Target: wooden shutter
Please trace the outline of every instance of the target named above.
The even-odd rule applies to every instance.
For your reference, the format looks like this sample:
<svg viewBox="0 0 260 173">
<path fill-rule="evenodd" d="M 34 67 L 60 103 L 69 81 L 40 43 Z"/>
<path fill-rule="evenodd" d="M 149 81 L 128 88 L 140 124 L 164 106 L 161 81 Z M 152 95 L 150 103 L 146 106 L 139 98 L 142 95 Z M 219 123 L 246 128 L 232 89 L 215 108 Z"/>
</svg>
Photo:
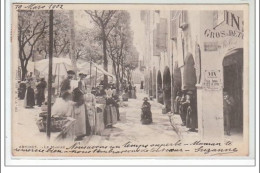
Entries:
<svg viewBox="0 0 260 173">
<path fill-rule="evenodd" d="M 183 29 L 185 29 L 188 25 L 188 18 L 187 11 L 185 10 L 183 10 L 179 16 L 179 27 Z"/>
<path fill-rule="evenodd" d="M 162 18 L 160 19 L 159 30 L 159 42 L 158 40 L 159 45 L 160 46 L 158 46 L 161 51 L 163 51 L 167 50 L 167 20 L 166 18 Z"/>
<path fill-rule="evenodd" d="M 158 49 L 158 31 L 159 33 L 158 28 L 158 23 L 157 26 L 153 31 L 153 55 L 155 56 L 159 56 L 160 54 L 159 50 Z"/>
</svg>

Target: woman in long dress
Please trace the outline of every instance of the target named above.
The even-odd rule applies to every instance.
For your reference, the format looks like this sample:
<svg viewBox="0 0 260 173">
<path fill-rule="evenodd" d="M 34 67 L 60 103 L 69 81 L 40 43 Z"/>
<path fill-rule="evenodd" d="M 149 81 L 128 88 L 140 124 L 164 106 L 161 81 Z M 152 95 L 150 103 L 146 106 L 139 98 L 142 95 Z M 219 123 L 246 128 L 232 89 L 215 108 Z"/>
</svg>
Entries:
<svg viewBox="0 0 260 173">
<path fill-rule="evenodd" d="M 90 88 L 89 88 L 86 90 L 86 94 L 84 95 L 84 99 L 86 107 L 87 114 L 87 118 L 89 122 L 90 128 L 90 133 L 93 134 L 95 133 L 96 119 L 96 106 L 95 108 L 96 103 L 96 99 L 95 97 L 91 92 Z"/>
<path fill-rule="evenodd" d="M 117 123 L 117 117 L 118 119 L 117 115 L 116 108 L 114 105 L 115 102 L 112 97 L 113 92 L 109 86 L 105 91 L 106 93 L 106 103 L 104 115 L 104 119 L 105 127 L 110 128 L 115 124 Z"/>
<path fill-rule="evenodd" d="M 82 138 L 91 134 L 91 128 L 89 122 L 87 111 L 87 107 L 85 103 L 85 97 L 81 90 L 79 88 L 75 88 L 73 91 L 73 97 L 72 99 L 75 103 L 73 107 L 73 118 L 76 119 L 76 125 L 75 123 L 74 133 L 76 137 L 75 141 L 80 140 L 84 139 Z"/>
<path fill-rule="evenodd" d="M 33 108 L 35 106 L 35 102 L 34 87 L 35 85 L 33 80 L 32 78 L 28 78 L 27 80 L 26 87 L 27 87 L 26 89 L 24 101 L 24 107 L 27 108 Z"/>
</svg>

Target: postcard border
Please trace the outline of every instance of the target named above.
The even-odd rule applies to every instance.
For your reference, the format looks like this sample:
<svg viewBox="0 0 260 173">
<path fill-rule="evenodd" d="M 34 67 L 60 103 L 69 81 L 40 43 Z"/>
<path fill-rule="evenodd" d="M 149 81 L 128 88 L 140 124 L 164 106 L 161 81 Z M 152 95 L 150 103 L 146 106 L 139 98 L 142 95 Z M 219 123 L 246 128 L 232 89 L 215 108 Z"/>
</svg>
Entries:
<svg viewBox="0 0 260 173">
<path fill-rule="evenodd" d="M 246 2 L 242 1 L 235 2 L 235 1 L 230 2 L 226 2 L 217 1 L 202 3 L 195 3 L 199 5 L 203 4 L 236 4 L 245 3 L 249 4 L 249 16 L 250 20 L 249 25 L 250 31 L 254 30 L 255 31 L 249 34 L 249 56 L 254 58 L 248 62 L 250 67 L 249 71 L 249 75 L 255 77 L 250 79 L 248 83 L 253 84 L 254 89 L 252 92 L 252 85 L 249 88 L 249 100 L 250 102 L 254 101 L 253 109 L 249 109 L 250 111 L 250 122 L 251 126 L 253 121 L 255 127 L 249 126 L 249 132 L 254 128 L 254 136 L 249 135 L 249 150 L 251 154 L 252 147 L 250 143 L 254 142 L 254 150 L 253 148 L 254 156 L 253 154 L 254 160 L 254 166 L 257 164 L 255 159 L 256 153 L 256 147 L 255 143 L 256 137 L 256 122 L 254 117 L 252 122 L 253 113 L 255 115 L 256 101 L 256 95 L 255 97 L 256 89 L 255 81 L 256 69 L 256 46 L 254 45 L 252 51 L 252 46 L 250 46 L 252 43 L 252 38 L 254 38 L 254 43 L 256 40 L 256 32 L 255 28 L 256 10 L 255 1 L 251 0 Z M 6 51 L 10 52 L 10 45 L 8 49 L 7 43 L 10 43 L 5 39 L 10 35 L 10 30 L 7 30 L 11 22 L 7 23 L 7 17 L 5 17 L 5 31 L 4 40 L 5 46 L 4 44 L 5 54 L 4 52 L 5 58 L 11 54 Z M 6 75 L 10 74 L 9 68 L 11 64 L 10 65 L 11 58 L 5 59 L 4 66 L 4 80 L 10 79 L 10 77 Z M 139 4 L 143 4 L 147 5 L 151 4 L 158 5 L 177 4 L 179 5 L 183 4 L 187 5 L 188 4 L 194 4 L 189 1 L 185 0 L 184 3 L 179 3 L 175 2 L 169 3 L 138 3 Z M 12 3 L 22 3 L 15 1 L 9 0 L 4 2 L 5 7 L 4 8 L 4 12 L 6 16 L 7 10 L 8 5 L 12 6 Z M 205 167 L 218 166 L 239 166 L 237 165 L 184 165 L 187 166 Z M 7 165 L 7 149 L 5 144 L 5 151 L 4 157 L 5 155 L 5 166 L 12 167 L 16 167 L 16 166 L 20 167 L 21 165 Z M 7 115 L 6 106 L 7 101 L 11 101 L 7 99 L 7 94 L 5 94 L 4 97 L 4 115 Z M 22 165 L 24 166 L 31 166 L 35 167 L 42 166 L 49 166 L 53 167 L 60 166 L 69 166 L 67 165 Z M 83 4 L 108 4 L 108 3 L 96 2 L 92 2 L 88 1 Z M 6 92 L 6 89 L 11 87 L 9 82 L 7 82 L 4 87 L 4 91 Z M 89 167 L 96 166 L 94 165 L 69 165 L 74 166 L 79 167 L 77 166 Z M 151 165 L 154 166 L 162 166 L 166 167 L 170 166 L 184 166 L 182 165 Z M 6 130 L 6 124 L 7 122 L 5 118 L 4 125 L 4 131 L 5 136 L 7 135 Z M 109 158 L 103 159 L 100 160 L 112 159 L 110 160 L 117 160 L 118 158 Z M 115 3 L 117 4 L 136 4 L 134 3 Z M 162 159 L 160 158 L 142 158 L 143 159 Z M 56 4 L 61 1 L 49 1 Z M 116 165 L 120 167 L 129 166 L 129 165 Z M 149 165 L 130 165 L 132 166 L 147 166 Z M 140 159 L 138 158 L 130 158 L 128 157 L 124 159 Z M 203 160 L 207 160 L 208 158 L 198 158 Z M 107 167 L 109 165 L 97 165 L 103 167 L 103 166 Z M 7 144 L 6 137 L 4 141 L 6 145 Z M 47 158 L 50 160 L 57 160 L 52 158 Z M 190 158 L 184 160 L 192 160 L 191 156 Z M 251 19 L 252 15 L 254 16 L 254 20 Z M 219 158 L 218 160 L 224 160 L 226 159 Z M 26 3 L 34 2 L 32 1 L 27 1 Z M 251 108 L 252 103 L 248 106 Z M 254 96 L 254 100 L 252 100 L 252 96 Z M 242 166 L 248 166 L 247 164 Z M 79 1 L 74 2 L 72 3 L 76 3 Z M 10 19 L 10 14 L 8 18 Z M 10 13 L 10 9 L 8 12 Z M 8 32 L 9 34 L 5 34 Z M 109 2 L 114 3 L 116 2 Z M 1 62 L 2 64 L 2 59 Z M 2 104 L 1 107 L 2 109 Z M 164 159 L 166 158 L 161 158 Z M 239 159 L 241 158 L 236 158 Z"/>
</svg>

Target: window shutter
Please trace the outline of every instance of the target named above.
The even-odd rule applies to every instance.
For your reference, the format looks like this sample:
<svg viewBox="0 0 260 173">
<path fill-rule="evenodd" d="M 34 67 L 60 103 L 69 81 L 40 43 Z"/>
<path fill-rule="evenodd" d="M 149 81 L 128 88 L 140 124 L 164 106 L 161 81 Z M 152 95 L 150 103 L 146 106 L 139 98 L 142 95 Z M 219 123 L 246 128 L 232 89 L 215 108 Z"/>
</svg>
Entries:
<svg viewBox="0 0 260 173">
<path fill-rule="evenodd" d="M 170 27 L 170 39 L 175 40 L 177 40 L 178 26 L 178 19 L 177 14 L 178 16 L 179 11 L 171 11 L 170 16 L 171 14 L 170 18 L 171 16 Z"/>
<path fill-rule="evenodd" d="M 171 32 L 171 38 L 172 40 L 176 40 L 177 38 L 177 19 L 173 19 L 175 20 L 171 20 L 171 24 L 170 28 Z"/>
<path fill-rule="evenodd" d="M 188 20 L 187 11 L 183 10 L 180 15 L 179 18 L 179 27 L 183 29 L 187 29 L 186 28 L 188 25 Z"/>
<path fill-rule="evenodd" d="M 161 51 L 163 51 L 167 50 L 167 19 L 163 18 L 160 19 L 159 30 L 159 46 L 158 46 Z"/>
<path fill-rule="evenodd" d="M 160 54 L 159 50 L 158 49 L 158 23 L 157 26 L 153 31 L 153 55 L 155 56 L 159 56 Z"/>
</svg>

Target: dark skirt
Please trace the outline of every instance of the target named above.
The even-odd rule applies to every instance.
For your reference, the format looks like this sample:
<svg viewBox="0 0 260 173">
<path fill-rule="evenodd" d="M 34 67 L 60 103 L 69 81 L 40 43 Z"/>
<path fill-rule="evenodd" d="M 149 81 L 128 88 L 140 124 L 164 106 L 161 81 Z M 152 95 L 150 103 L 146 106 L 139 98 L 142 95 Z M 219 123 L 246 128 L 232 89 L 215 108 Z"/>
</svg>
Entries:
<svg viewBox="0 0 260 173">
<path fill-rule="evenodd" d="M 142 110 L 141 119 L 141 123 L 144 124 L 151 124 L 152 122 L 152 114 L 150 109 L 144 108 Z"/>
<path fill-rule="evenodd" d="M 40 107 L 45 100 L 45 96 L 44 89 L 38 89 L 38 92 L 36 97 L 37 103 Z"/>
<path fill-rule="evenodd" d="M 186 127 L 189 128 L 193 129 L 198 128 L 197 115 L 195 111 L 196 110 L 193 110 L 190 106 L 187 108 L 186 121 Z"/>
<path fill-rule="evenodd" d="M 118 116 L 117 114 L 116 107 L 112 105 L 106 105 L 104 112 L 104 121 L 105 127 L 110 127 L 115 124 L 117 123 Z"/>
<path fill-rule="evenodd" d="M 35 101 L 34 90 L 30 87 L 28 87 L 27 90 L 27 104 L 25 104 L 29 107 L 31 107 L 35 106 Z"/>
<path fill-rule="evenodd" d="M 143 81 L 141 81 L 140 89 L 144 89 Z"/>
<path fill-rule="evenodd" d="M 26 85 L 27 84 L 21 83 L 18 89 L 18 95 L 19 99 L 22 99 L 20 100 L 24 99 L 26 90 Z"/>
</svg>

